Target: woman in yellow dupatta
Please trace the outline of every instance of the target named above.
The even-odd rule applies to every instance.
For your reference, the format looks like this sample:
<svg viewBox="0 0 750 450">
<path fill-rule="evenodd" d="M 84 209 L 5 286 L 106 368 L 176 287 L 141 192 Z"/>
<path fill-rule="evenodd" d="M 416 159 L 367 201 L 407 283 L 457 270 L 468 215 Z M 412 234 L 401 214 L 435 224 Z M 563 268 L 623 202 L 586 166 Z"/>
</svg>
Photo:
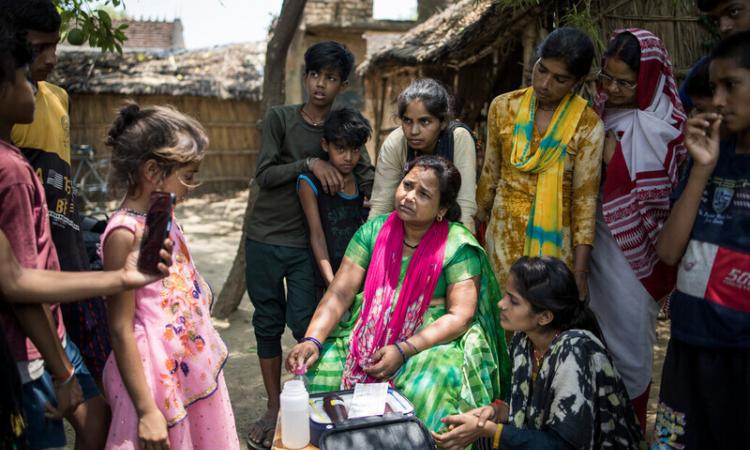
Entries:
<svg viewBox="0 0 750 450">
<path fill-rule="evenodd" d="M 521 256 L 552 256 L 561 258 L 574 272 L 582 298 L 586 296 L 589 255 L 594 238 L 596 203 L 599 187 L 601 156 L 604 134 L 602 122 L 586 101 L 574 92 L 589 72 L 594 55 L 592 41 L 579 29 L 564 27 L 553 31 L 539 46 L 532 74 L 532 86 L 498 96 L 491 104 L 488 116 L 488 134 L 485 160 L 477 191 L 478 219 L 487 223 L 486 242 L 487 251 L 498 279 L 505 279 L 513 262 Z"/>
</svg>

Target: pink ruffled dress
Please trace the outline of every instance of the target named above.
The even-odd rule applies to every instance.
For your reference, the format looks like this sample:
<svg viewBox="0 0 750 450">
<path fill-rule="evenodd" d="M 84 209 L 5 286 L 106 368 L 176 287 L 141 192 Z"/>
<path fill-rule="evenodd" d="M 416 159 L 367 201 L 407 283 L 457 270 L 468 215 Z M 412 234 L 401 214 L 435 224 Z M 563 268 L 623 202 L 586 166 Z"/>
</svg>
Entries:
<svg viewBox="0 0 750 450">
<path fill-rule="evenodd" d="M 193 264 L 185 238 L 174 221 L 170 236 L 174 243 L 173 260 L 169 276 L 135 291 L 134 336 L 148 385 L 156 403 L 167 421 L 171 449 L 240 449 L 232 409 L 223 374 L 223 367 L 228 355 L 226 346 L 211 323 L 210 314 L 211 291 Z M 138 449 L 138 416 L 121 376 L 114 354 L 110 353 L 104 369 L 103 381 L 106 398 L 112 410 L 112 419 L 105 448 L 121 450 Z M 102 246 L 111 232 L 120 227 L 132 232 L 145 226 L 145 216 L 120 209 L 111 217 L 101 240 Z"/>
</svg>

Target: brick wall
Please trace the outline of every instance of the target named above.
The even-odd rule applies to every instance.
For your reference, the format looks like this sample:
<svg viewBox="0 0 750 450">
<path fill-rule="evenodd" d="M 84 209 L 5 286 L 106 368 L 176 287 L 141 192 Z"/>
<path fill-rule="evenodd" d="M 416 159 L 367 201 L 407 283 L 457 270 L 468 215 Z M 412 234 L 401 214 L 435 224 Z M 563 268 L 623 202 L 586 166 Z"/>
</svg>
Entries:
<svg viewBox="0 0 750 450">
<path fill-rule="evenodd" d="M 373 0 L 308 0 L 305 10 L 304 17 L 305 23 L 309 25 L 332 25 L 336 24 L 341 25 L 365 22 L 372 19 L 373 5 Z"/>
<path fill-rule="evenodd" d="M 144 48 L 161 49 L 184 48 L 184 42 L 182 36 L 182 22 L 178 19 L 174 21 L 128 20 L 115 20 L 112 26 L 116 27 L 123 23 L 128 23 L 128 28 L 124 31 L 128 38 L 125 44 L 124 48 Z"/>
</svg>

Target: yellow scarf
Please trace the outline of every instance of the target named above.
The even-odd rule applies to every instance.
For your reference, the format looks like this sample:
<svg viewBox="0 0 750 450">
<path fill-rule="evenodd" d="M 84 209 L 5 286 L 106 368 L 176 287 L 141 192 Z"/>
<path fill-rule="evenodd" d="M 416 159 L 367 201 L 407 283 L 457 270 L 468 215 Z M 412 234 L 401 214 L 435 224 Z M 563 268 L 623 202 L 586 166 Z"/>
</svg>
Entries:
<svg viewBox="0 0 750 450">
<path fill-rule="evenodd" d="M 536 102 L 533 87 L 529 87 L 522 98 L 515 121 L 512 140 L 511 164 L 522 172 L 538 174 L 537 185 L 525 237 L 524 255 L 535 256 L 559 256 L 562 244 L 563 184 L 564 166 L 568 143 L 574 134 L 580 119 L 587 105 L 587 101 L 579 96 L 569 93 L 560 102 L 536 151 L 530 147 L 533 139 Z"/>
</svg>

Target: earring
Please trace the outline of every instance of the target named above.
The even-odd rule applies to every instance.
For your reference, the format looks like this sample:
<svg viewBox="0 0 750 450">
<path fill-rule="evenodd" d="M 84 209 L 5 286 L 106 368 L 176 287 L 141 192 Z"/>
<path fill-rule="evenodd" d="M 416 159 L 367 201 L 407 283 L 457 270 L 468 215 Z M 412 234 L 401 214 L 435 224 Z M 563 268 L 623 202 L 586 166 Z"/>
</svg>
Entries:
<svg viewBox="0 0 750 450">
<path fill-rule="evenodd" d="M 438 215 L 437 217 L 437 221 L 440 222 L 442 222 L 443 218 L 443 216 L 442 215 Z"/>
</svg>

